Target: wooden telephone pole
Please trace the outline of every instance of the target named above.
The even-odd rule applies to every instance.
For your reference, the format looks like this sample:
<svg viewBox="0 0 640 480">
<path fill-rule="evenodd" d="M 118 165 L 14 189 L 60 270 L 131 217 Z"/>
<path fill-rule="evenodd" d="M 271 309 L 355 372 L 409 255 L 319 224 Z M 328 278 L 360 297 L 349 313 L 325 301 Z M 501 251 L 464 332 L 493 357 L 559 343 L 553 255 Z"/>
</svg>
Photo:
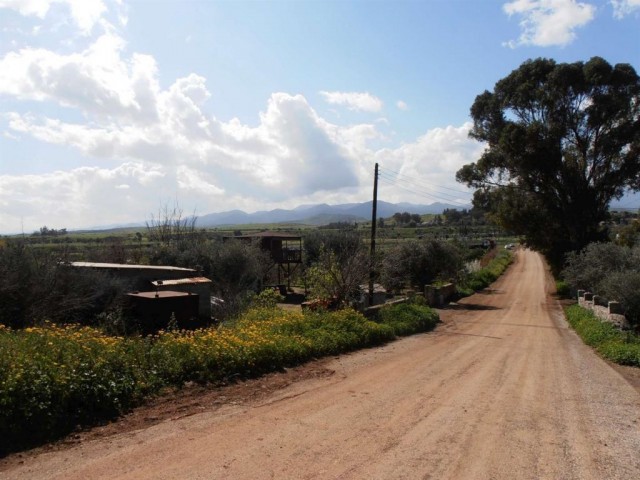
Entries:
<svg viewBox="0 0 640 480">
<path fill-rule="evenodd" d="M 373 192 L 372 213 L 371 233 L 370 250 L 370 262 L 369 285 L 369 306 L 373 305 L 374 295 L 374 291 L 375 271 L 374 267 L 375 263 L 375 248 L 377 216 L 377 200 L 378 178 L 378 162 L 375 165 L 374 181 Z"/>
</svg>

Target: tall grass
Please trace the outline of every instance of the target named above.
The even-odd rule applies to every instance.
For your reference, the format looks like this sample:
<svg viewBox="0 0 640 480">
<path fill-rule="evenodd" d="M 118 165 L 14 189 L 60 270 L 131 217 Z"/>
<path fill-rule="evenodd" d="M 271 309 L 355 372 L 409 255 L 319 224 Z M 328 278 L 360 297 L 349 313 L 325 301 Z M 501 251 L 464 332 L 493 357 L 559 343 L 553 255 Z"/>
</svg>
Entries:
<svg viewBox="0 0 640 480">
<path fill-rule="evenodd" d="M 231 326 L 190 331 L 162 332 L 152 337 L 112 337 L 90 327 L 47 325 L 43 327 L 14 330 L 0 326 L 0 453 L 30 446 L 64 435 L 80 425 L 91 425 L 116 416 L 166 387 L 179 387 L 188 381 L 216 383 L 234 378 L 247 378 L 319 357 L 337 354 L 363 347 L 381 344 L 399 336 L 432 329 L 438 320 L 437 314 L 427 307 L 402 305 L 383 309 L 380 321 L 371 321 L 353 310 L 302 313 L 269 308 L 260 308 L 249 311 Z"/>
</svg>

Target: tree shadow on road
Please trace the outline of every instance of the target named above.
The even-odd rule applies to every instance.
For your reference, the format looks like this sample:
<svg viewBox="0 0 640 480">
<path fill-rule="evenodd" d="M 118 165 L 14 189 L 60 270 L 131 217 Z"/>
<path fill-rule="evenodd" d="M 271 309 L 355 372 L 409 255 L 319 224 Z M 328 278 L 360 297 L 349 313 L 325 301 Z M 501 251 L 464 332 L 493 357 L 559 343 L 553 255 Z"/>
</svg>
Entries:
<svg viewBox="0 0 640 480">
<path fill-rule="evenodd" d="M 457 310 L 462 311 L 466 310 L 471 311 L 483 311 L 500 310 L 503 308 L 498 307 L 479 304 L 469 303 L 451 303 L 441 308 L 444 310 Z"/>
</svg>

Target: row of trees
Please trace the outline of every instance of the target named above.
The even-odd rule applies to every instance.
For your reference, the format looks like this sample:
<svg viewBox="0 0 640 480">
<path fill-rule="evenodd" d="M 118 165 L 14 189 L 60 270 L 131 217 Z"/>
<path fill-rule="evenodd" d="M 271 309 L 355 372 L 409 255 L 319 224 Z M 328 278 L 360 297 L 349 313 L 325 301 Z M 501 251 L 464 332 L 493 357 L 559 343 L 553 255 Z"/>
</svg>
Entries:
<svg viewBox="0 0 640 480">
<path fill-rule="evenodd" d="M 43 226 L 38 230 L 33 232 L 31 236 L 39 236 L 43 237 L 50 236 L 62 236 L 68 233 L 66 228 L 57 229 L 51 228 L 46 227 L 48 226 Z"/>
</svg>

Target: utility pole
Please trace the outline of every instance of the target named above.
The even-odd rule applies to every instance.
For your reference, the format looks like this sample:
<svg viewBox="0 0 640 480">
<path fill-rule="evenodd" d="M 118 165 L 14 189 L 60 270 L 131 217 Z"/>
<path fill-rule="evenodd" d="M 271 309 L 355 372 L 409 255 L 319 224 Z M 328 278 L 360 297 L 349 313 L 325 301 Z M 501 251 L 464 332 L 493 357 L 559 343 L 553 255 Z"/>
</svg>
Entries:
<svg viewBox="0 0 640 480">
<path fill-rule="evenodd" d="M 376 235 L 377 213 L 377 200 L 378 178 L 378 162 L 375 166 L 373 193 L 372 216 L 370 250 L 370 262 L 369 285 L 369 306 L 373 305 L 375 272 L 374 268 L 375 262 L 375 243 Z"/>
</svg>

